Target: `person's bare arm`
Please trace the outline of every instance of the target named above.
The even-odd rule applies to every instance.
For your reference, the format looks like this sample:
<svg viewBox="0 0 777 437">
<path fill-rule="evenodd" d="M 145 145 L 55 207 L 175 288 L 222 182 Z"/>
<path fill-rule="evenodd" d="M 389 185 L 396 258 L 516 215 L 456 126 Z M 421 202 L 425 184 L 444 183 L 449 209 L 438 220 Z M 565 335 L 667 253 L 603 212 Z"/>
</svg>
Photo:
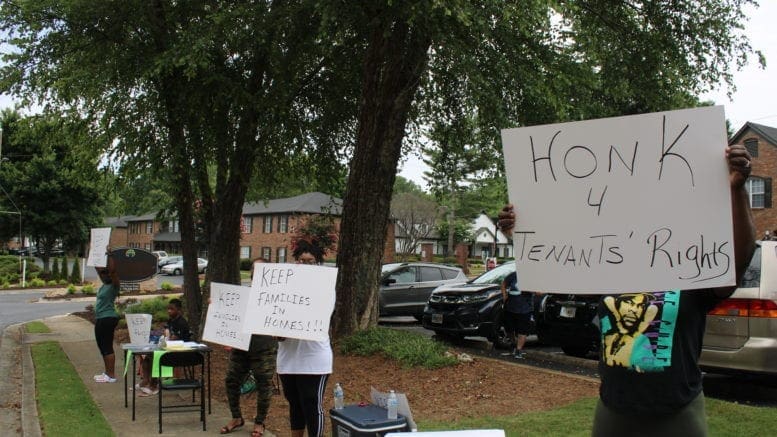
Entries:
<svg viewBox="0 0 777 437">
<path fill-rule="evenodd" d="M 749 196 L 745 188 L 745 183 L 750 174 L 751 168 L 751 156 L 743 145 L 734 145 L 726 148 L 726 155 L 729 171 L 732 207 L 732 216 L 734 236 L 734 246 L 735 264 L 737 283 L 741 280 L 755 250 L 755 228 L 749 202 Z M 730 296 L 735 290 L 737 286 L 718 288 L 714 290 L 716 296 L 724 298 Z"/>
<path fill-rule="evenodd" d="M 109 247 L 107 250 L 107 267 L 109 275 L 111 279 L 111 283 L 116 286 L 120 288 L 120 280 L 116 269 L 115 260 L 111 254 L 111 250 Z"/>
</svg>

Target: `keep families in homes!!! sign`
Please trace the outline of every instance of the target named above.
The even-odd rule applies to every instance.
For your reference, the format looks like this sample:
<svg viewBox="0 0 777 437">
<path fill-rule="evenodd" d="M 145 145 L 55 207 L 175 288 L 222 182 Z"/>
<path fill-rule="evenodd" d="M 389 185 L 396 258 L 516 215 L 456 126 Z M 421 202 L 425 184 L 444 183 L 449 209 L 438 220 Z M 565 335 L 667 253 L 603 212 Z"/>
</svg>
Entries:
<svg viewBox="0 0 777 437">
<path fill-rule="evenodd" d="M 335 303 L 335 285 L 337 268 L 297 264 L 258 263 L 254 265 L 252 287 L 212 283 L 211 299 L 202 339 L 244 350 L 248 348 L 251 334 L 266 335 L 307 340 L 324 341 L 330 339 L 328 334 L 330 319 Z"/>
<path fill-rule="evenodd" d="M 521 288 L 531 291 L 591 294 L 719 287 L 735 284 L 732 218 L 728 171 L 725 155 L 726 141 L 725 120 L 722 106 L 701 108 L 502 130 L 502 137 L 509 197 L 515 207 L 517 218 L 513 236 L 515 255 Z"/>
</svg>

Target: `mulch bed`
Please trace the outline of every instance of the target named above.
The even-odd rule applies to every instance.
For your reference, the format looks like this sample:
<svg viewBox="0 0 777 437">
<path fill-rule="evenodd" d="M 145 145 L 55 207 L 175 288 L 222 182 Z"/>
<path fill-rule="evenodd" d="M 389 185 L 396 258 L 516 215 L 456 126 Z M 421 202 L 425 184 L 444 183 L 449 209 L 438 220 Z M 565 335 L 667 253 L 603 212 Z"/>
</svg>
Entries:
<svg viewBox="0 0 777 437">
<path fill-rule="evenodd" d="M 325 400 L 325 411 L 333 407 L 332 390 L 336 381 L 344 387 L 346 404 L 369 402 L 371 386 L 381 391 L 395 390 L 406 394 L 416 421 L 420 419 L 455 422 L 463 418 L 512 415 L 521 412 L 541 411 L 562 406 L 582 398 L 597 396 L 599 383 L 589 379 L 548 372 L 493 359 L 477 358 L 472 362 L 435 370 L 402 368 L 394 361 L 381 356 L 344 356 L 335 348 L 334 371 L 329 380 Z M 226 403 L 224 383 L 229 352 L 223 345 L 212 344 L 212 400 Z M 266 423 L 267 429 L 279 436 L 289 436 L 288 421 L 288 405 L 284 397 L 279 393 L 273 396 L 269 414 Z M 248 426 L 255 413 L 255 397 L 250 394 L 243 397 L 241 407 Z M 127 329 L 116 329 L 116 343 L 130 342 Z M 89 311 L 75 314 L 93 322 L 93 314 Z M 331 435 L 331 423 L 327 422 L 326 435 Z M 214 424 L 215 430 L 224 424 Z"/>
</svg>

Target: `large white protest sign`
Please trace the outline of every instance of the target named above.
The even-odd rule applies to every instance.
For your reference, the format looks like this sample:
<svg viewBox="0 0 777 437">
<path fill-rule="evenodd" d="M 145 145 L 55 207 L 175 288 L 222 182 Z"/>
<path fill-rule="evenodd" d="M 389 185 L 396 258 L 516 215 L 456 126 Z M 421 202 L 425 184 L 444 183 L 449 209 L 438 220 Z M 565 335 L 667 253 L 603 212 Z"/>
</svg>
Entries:
<svg viewBox="0 0 777 437">
<path fill-rule="evenodd" d="M 532 291 L 575 293 L 595 293 L 704 288 L 735 284 L 732 220 L 727 164 L 725 159 L 726 137 L 723 107 L 703 108 L 503 130 L 502 135 L 509 196 L 516 209 L 517 225 L 513 235 L 515 253 L 521 288 Z"/>
<path fill-rule="evenodd" d="M 125 317 L 130 338 L 130 343 L 133 345 L 148 345 L 150 340 L 150 332 L 152 321 L 152 314 L 126 313 Z"/>
<path fill-rule="evenodd" d="M 319 341 L 328 340 L 329 321 L 335 305 L 335 286 L 337 274 L 337 268 L 299 264 L 281 264 L 259 263 L 254 265 L 253 281 L 244 319 L 244 330 L 250 333 Z"/>
<path fill-rule="evenodd" d="M 91 230 L 90 247 L 89 256 L 86 262 L 86 266 L 105 267 L 107 264 L 107 257 L 106 253 L 110 240 L 111 228 L 92 228 Z"/>
<path fill-rule="evenodd" d="M 208 307 L 202 339 L 204 340 L 248 351 L 251 335 L 244 332 L 243 325 L 244 315 L 250 292 L 250 287 L 219 283 L 213 282 L 211 286 L 211 302 Z"/>
</svg>

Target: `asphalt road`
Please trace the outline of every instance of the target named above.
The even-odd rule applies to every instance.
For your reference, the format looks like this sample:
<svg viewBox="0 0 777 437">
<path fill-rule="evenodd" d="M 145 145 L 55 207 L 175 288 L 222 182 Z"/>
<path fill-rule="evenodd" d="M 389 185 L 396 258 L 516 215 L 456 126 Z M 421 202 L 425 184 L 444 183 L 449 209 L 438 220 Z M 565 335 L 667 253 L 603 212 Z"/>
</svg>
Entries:
<svg viewBox="0 0 777 437">
<path fill-rule="evenodd" d="M 0 294 L 0 331 L 11 325 L 40 319 L 51 316 L 67 314 L 73 312 L 83 311 L 86 305 L 82 302 L 58 301 L 38 301 L 45 293 L 36 291 L 2 291 Z"/>
</svg>

